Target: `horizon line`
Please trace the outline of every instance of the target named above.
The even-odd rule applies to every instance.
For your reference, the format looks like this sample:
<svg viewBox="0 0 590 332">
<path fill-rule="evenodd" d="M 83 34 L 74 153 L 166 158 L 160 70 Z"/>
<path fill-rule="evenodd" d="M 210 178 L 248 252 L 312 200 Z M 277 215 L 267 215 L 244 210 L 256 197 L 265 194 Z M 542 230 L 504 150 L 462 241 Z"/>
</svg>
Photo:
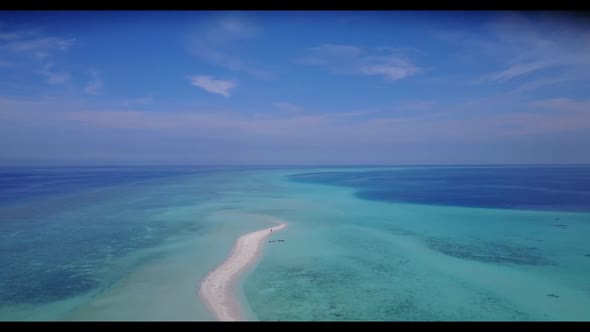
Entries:
<svg viewBox="0 0 590 332">
<path fill-rule="evenodd" d="M 409 163 L 407 164 L 0 164 L 0 167 L 392 167 L 433 166 L 590 166 L 590 163 L 501 163 L 451 163 L 447 164 L 427 163 Z"/>
</svg>

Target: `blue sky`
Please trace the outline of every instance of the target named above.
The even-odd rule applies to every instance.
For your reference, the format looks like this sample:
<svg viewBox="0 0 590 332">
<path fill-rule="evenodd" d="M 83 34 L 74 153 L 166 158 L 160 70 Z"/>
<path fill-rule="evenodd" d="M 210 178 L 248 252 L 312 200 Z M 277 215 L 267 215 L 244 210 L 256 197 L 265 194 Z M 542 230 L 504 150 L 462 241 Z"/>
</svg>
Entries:
<svg viewBox="0 0 590 332">
<path fill-rule="evenodd" d="M 590 23 L 578 17 L 539 12 L 345 12 L 218 12 L 168 11 L 70 12 L 4 12 L 0 14 L 0 164 L 379 164 L 590 163 Z"/>
</svg>

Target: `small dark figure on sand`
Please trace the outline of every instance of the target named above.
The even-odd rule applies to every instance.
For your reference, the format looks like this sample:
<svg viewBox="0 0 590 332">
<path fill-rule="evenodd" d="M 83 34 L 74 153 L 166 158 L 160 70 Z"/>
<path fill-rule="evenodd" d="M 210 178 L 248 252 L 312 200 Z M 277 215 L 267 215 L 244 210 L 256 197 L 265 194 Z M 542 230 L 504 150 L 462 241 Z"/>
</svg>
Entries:
<svg viewBox="0 0 590 332">
<path fill-rule="evenodd" d="M 272 228 L 270 231 L 272 232 Z"/>
</svg>

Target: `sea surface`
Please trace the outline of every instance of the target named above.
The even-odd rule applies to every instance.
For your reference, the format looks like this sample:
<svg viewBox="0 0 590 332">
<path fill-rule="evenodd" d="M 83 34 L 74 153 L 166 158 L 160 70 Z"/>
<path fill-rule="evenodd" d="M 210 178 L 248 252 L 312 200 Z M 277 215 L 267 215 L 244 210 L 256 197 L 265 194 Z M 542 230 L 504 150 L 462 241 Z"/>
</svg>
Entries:
<svg viewBox="0 0 590 332">
<path fill-rule="evenodd" d="M 280 321 L 391 321 L 590 320 L 590 166 L 536 166 L 283 167 L 215 167 L 211 166 L 143 167 L 0 167 L 0 320 L 213 320 L 198 299 L 198 282 L 227 256 L 239 235 L 271 226 L 264 214 L 289 221 L 288 228 L 271 236 L 286 241 L 266 243 L 262 258 L 242 279 L 238 291 L 249 320 Z"/>
</svg>

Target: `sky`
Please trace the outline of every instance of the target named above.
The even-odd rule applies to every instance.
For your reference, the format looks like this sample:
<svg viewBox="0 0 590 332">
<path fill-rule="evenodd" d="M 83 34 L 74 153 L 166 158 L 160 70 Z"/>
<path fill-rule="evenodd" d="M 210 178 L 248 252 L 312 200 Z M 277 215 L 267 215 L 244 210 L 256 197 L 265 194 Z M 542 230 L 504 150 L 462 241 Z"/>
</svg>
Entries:
<svg viewBox="0 0 590 332">
<path fill-rule="evenodd" d="M 554 12 L 336 11 L 254 11 L 240 12 L 172 11 L 14 12 L 0 12 L 0 165 L 177 165 L 188 164 L 221 165 L 325 165 L 440 164 L 572 164 L 590 162 L 590 19 L 579 15 Z"/>
</svg>

